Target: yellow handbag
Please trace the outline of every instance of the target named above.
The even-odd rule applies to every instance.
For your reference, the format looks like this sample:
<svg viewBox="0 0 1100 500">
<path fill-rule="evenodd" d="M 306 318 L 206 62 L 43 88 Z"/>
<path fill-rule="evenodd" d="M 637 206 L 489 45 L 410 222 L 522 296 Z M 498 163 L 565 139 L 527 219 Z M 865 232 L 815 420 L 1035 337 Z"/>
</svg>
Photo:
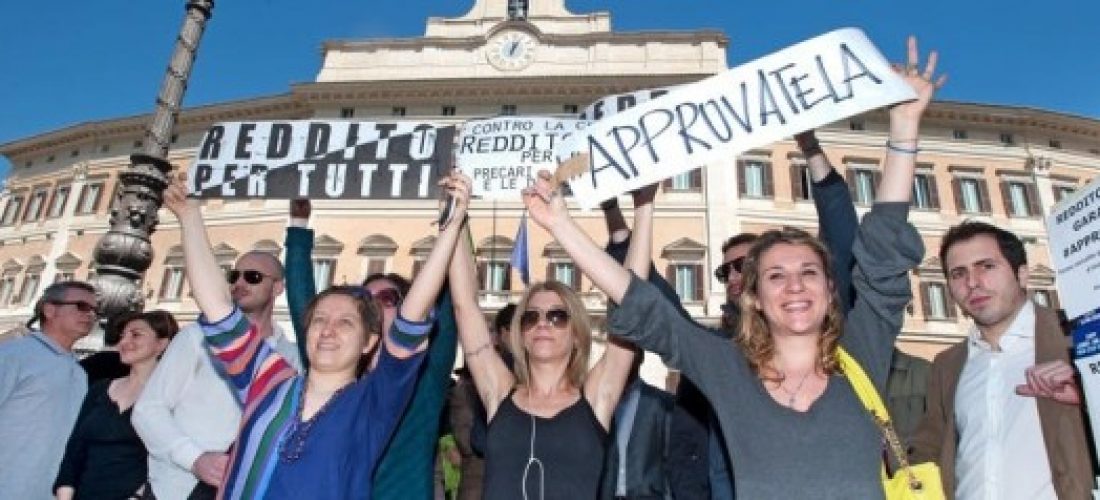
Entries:
<svg viewBox="0 0 1100 500">
<path fill-rule="evenodd" d="M 888 476 L 884 462 L 881 471 L 885 496 L 886 500 L 945 500 L 939 467 L 933 462 L 910 465 L 906 454 L 891 422 L 889 414 L 878 392 L 858 362 L 842 348 L 837 347 L 837 358 L 840 366 L 861 401 L 880 428 L 889 447 L 896 458 L 899 466 L 893 477 Z"/>
</svg>

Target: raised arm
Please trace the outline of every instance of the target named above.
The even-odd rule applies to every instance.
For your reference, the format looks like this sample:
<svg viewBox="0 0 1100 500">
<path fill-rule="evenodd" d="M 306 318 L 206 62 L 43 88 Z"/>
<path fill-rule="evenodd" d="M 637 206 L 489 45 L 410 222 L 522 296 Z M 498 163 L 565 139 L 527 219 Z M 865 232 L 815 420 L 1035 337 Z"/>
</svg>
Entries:
<svg viewBox="0 0 1100 500">
<path fill-rule="evenodd" d="M 460 238 L 459 248 L 454 252 L 449 269 L 449 281 L 460 341 L 465 358 L 465 364 L 474 379 L 476 390 L 486 410 L 487 419 L 491 419 L 514 385 L 515 379 L 511 371 L 505 364 L 493 346 L 487 322 L 477 302 L 478 289 L 472 251 L 468 231 L 464 231 L 464 235 Z"/>
<path fill-rule="evenodd" d="M 422 322 L 428 319 L 445 280 L 447 276 L 447 271 L 465 220 L 471 191 L 470 180 L 455 169 L 446 177 L 438 182 L 444 191 L 455 200 L 452 222 L 443 227 L 432 250 L 402 303 L 399 312 L 401 318 L 414 322 Z M 392 335 L 386 335 L 386 346 L 389 352 L 399 358 L 406 358 L 425 349 L 427 344 L 420 342 L 413 343 L 403 342 Z"/>
<path fill-rule="evenodd" d="M 300 198 L 290 201 L 290 222 L 287 228 L 285 244 L 286 251 L 285 264 L 285 275 L 287 302 L 302 366 L 304 370 L 308 370 L 308 356 L 306 352 L 306 341 L 307 329 L 304 324 L 305 309 L 316 294 L 312 257 L 314 232 L 307 227 L 311 211 L 311 204 L 308 199 Z"/>
<path fill-rule="evenodd" d="M 233 311 L 234 307 L 228 286 L 214 256 L 203 220 L 198 199 L 187 197 L 185 173 L 180 173 L 173 183 L 165 190 L 164 206 L 175 214 L 180 224 L 181 239 L 185 260 L 185 272 L 195 300 L 201 312 L 208 318 L 215 321 L 225 318 Z"/>
<path fill-rule="evenodd" d="M 889 137 L 883 175 L 877 194 L 877 202 L 910 202 L 919 142 L 920 121 L 936 90 L 946 82 L 946 74 L 933 81 L 939 53 L 932 51 L 929 56 L 922 72 L 919 66 L 919 51 L 916 38 L 911 36 L 907 41 L 907 63 L 905 67 L 896 69 L 917 94 L 917 99 L 892 106 L 889 112 L 890 120 Z"/>
</svg>

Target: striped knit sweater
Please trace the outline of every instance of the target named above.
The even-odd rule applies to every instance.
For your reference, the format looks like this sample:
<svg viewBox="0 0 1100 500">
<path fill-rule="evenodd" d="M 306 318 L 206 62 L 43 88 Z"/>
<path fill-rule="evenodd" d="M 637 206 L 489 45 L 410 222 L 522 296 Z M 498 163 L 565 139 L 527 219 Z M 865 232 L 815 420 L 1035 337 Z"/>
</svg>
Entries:
<svg viewBox="0 0 1100 500">
<path fill-rule="evenodd" d="M 300 456 L 292 461 L 280 460 L 280 448 L 297 446 L 295 442 L 283 443 L 299 428 L 298 411 L 304 380 L 277 352 L 270 348 L 258 331 L 239 310 L 235 309 L 229 316 L 213 324 L 200 319 L 210 350 L 224 366 L 233 389 L 244 407 L 239 434 L 231 452 L 229 468 L 218 498 L 239 499 L 301 497 L 300 487 L 311 482 L 308 497 L 320 499 L 370 498 L 370 475 L 412 393 L 423 354 L 398 361 L 383 346 L 378 368 L 341 391 L 315 417 L 299 448 Z M 388 335 L 425 337 L 433 322 L 413 323 L 398 317 Z"/>
</svg>

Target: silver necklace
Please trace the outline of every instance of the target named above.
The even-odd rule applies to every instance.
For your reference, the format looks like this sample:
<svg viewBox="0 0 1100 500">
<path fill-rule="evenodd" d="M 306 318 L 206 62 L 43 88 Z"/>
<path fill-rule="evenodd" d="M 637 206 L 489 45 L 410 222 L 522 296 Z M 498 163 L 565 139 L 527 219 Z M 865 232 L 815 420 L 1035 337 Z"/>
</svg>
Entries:
<svg viewBox="0 0 1100 500">
<path fill-rule="evenodd" d="M 795 402 L 798 394 L 804 385 L 809 376 L 814 371 L 812 370 L 806 372 L 801 378 L 793 391 L 789 391 L 783 384 L 787 377 L 785 372 L 783 380 L 778 383 L 778 388 L 789 396 L 787 404 L 788 408 L 793 408 Z"/>
</svg>

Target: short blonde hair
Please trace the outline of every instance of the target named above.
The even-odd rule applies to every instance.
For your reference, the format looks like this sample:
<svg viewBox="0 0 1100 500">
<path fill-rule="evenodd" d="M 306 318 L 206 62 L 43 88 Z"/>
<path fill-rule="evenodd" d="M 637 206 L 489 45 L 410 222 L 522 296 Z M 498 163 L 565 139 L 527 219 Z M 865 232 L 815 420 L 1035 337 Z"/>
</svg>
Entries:
<svg viewBox="0 0 1100 500">
<path fill-rule="evenodd" d="M 780 243 L 808 247 L 820 258 L 824 274 L 831 292 L 832 299 L 822 325 L 822 335 L 818 342 L 817 367 L 827 374 L 837 373 L 839 367 L 836 356 L 836 349 L 843 330 L 843 316 L 836 290 L 831 258 L 826 248 L 817 238 L 800 229 L 785 227 L 783 229 L 766 231 L 755 241 L 747 254 L 743 269 L 744 290 L 740 299 L 740 326 L 736 341 L 743 351 L 753 371 L 762 379 L 775 381 L 782 380 L 782 376 L 771 364 L 775 356 L 775 341 L 765 316 L 759 309 L 758 286 L 760 279 L 760 259 L 764 253 Z"/>
<path fill-rule="evenodd" d="M 532 284 L 519 301 L 511 322 L 506 341 L 514 357 L 514 371 L 518 385 L 528 385 L 531 377 L 521 326 L 521 319 L 533 295 L 540 292 L 553 292 L 561 299 L 569 315 L 569 328 L 573 336 L 574 344 L 567 370 L 566 377 L 577 389 L 583 386 L 588 370 L 592 339 L 590 318 L 585 307 L 576 293 L 568 285 L 555 281 L 546 281 Z"/>
</svg>

